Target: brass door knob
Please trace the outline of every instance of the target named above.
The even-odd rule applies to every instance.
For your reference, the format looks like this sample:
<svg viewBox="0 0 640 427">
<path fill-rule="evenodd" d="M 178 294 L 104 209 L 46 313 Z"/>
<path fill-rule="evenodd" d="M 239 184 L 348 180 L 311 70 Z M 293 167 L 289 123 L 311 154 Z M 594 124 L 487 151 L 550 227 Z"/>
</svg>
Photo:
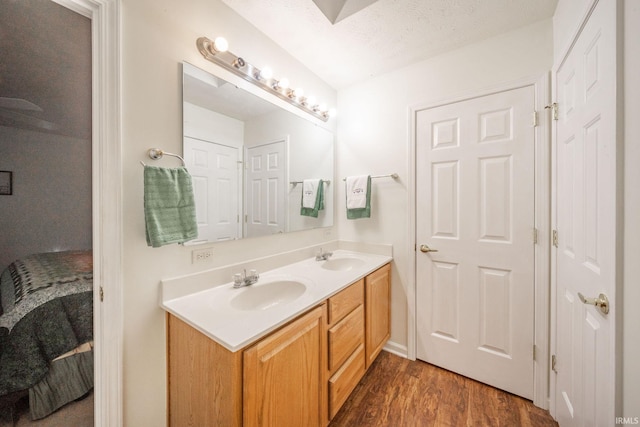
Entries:
<svg viewBox="0 0 640 427">
<path fill-rule="evenodd" d="M 591 298 L 583 297 L 585 296 L 578 291 L 578 296 L 581 302 L 585 304 L 591 305 L 595 305 L 601 312 L 601 313 L 605 315 L 609 313 L 609 301 L 606 295 L 602 293 L 596 298 Z"/>
<path fill-rule="evenodd" d="M 424 244 L 423 244 L 421 245 L 420 246 L 420 251 L 424 253 L 433 252 L 438 252 L 438 250 L 436 249 L 431 249 L 428 245 Z"/>
</svg>

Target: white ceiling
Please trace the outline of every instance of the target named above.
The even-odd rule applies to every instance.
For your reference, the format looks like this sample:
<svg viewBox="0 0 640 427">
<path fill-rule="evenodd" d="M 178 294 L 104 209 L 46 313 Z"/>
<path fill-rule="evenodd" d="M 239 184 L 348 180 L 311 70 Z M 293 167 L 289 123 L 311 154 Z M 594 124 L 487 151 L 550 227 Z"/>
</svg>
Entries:
<svg viewBox="0 0 640 427">
<path fill-rule="evenodd" d="M 221 0 L 298 59 L 332 87 L 339 89 L 368 78 L 394 70 L 456 48 L 552 17 L 558 0 L 380 0 L 374 1 L 366 0 L 364 8 L 332 24 L 312 0 Z"/>
</svg>

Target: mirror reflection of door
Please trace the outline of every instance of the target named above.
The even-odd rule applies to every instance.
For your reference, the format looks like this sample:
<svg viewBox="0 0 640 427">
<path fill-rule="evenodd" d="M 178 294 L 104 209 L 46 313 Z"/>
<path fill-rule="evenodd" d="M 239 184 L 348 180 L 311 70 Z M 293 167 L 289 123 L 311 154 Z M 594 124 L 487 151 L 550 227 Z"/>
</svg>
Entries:
<svg viewBox="0 0 640 427">
<path fill-rule="evenodd" d="M 287 161 L 286 156 L 286 139 L 274 142 L 247 148 L 246 181 L 246 196 L 245 200 L 246 212 L 246 237 L 254 237 L 285 232 L 286 217 L 285 219 L 286 206 L 285 202 Z"/>
<path fill-rule="evenodd" d="M 196 215 L 198 227 L 198 240 L 211 241 L 221 241 L 237 239 L 241 237 L 242 230 L 240 220 L 241 209 L 239 196 L 241 164 L 239 148 L 217 143 L 185 137 L 184 142 L 184 150 L 185 160 L 193 181 L 196 204 Z"/>
</svg>

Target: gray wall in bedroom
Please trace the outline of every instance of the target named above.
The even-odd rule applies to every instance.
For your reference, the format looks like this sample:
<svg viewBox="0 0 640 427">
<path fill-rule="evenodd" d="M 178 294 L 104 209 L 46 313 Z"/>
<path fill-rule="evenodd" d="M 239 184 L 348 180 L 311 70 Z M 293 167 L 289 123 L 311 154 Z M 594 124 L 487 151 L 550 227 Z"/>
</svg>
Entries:
<svg viewBox="0 0 640 427">
<path fill-rule="evenodd" d="M 73 249 L 91 249 L 91 150 L 90 141 L 62 136 L 5 127 L 0 127 L 0 169 L 13 171 L 13 195 L 0 197 L 0 271 L 16 258 L 32 253 Z"/>
</svg>

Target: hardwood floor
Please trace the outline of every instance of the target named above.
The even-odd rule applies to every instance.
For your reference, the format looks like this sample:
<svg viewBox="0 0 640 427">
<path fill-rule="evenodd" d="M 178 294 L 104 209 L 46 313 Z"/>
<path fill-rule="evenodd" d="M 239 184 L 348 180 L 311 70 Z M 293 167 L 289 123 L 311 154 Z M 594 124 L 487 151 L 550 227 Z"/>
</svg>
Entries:
<svg viewBox="0 0 640 427">
<path fill-rule="evenodd" d="M 423 362 L 408 360 L 383 351 L 379 356 L 341 409 L 331 422 L 329 427 L 342 427 L 391 426 L 395 427 L 450 426 L 532 427 L 557 425 L 547 411 L 534 406 L 530 401 Z"/>
</svg>

